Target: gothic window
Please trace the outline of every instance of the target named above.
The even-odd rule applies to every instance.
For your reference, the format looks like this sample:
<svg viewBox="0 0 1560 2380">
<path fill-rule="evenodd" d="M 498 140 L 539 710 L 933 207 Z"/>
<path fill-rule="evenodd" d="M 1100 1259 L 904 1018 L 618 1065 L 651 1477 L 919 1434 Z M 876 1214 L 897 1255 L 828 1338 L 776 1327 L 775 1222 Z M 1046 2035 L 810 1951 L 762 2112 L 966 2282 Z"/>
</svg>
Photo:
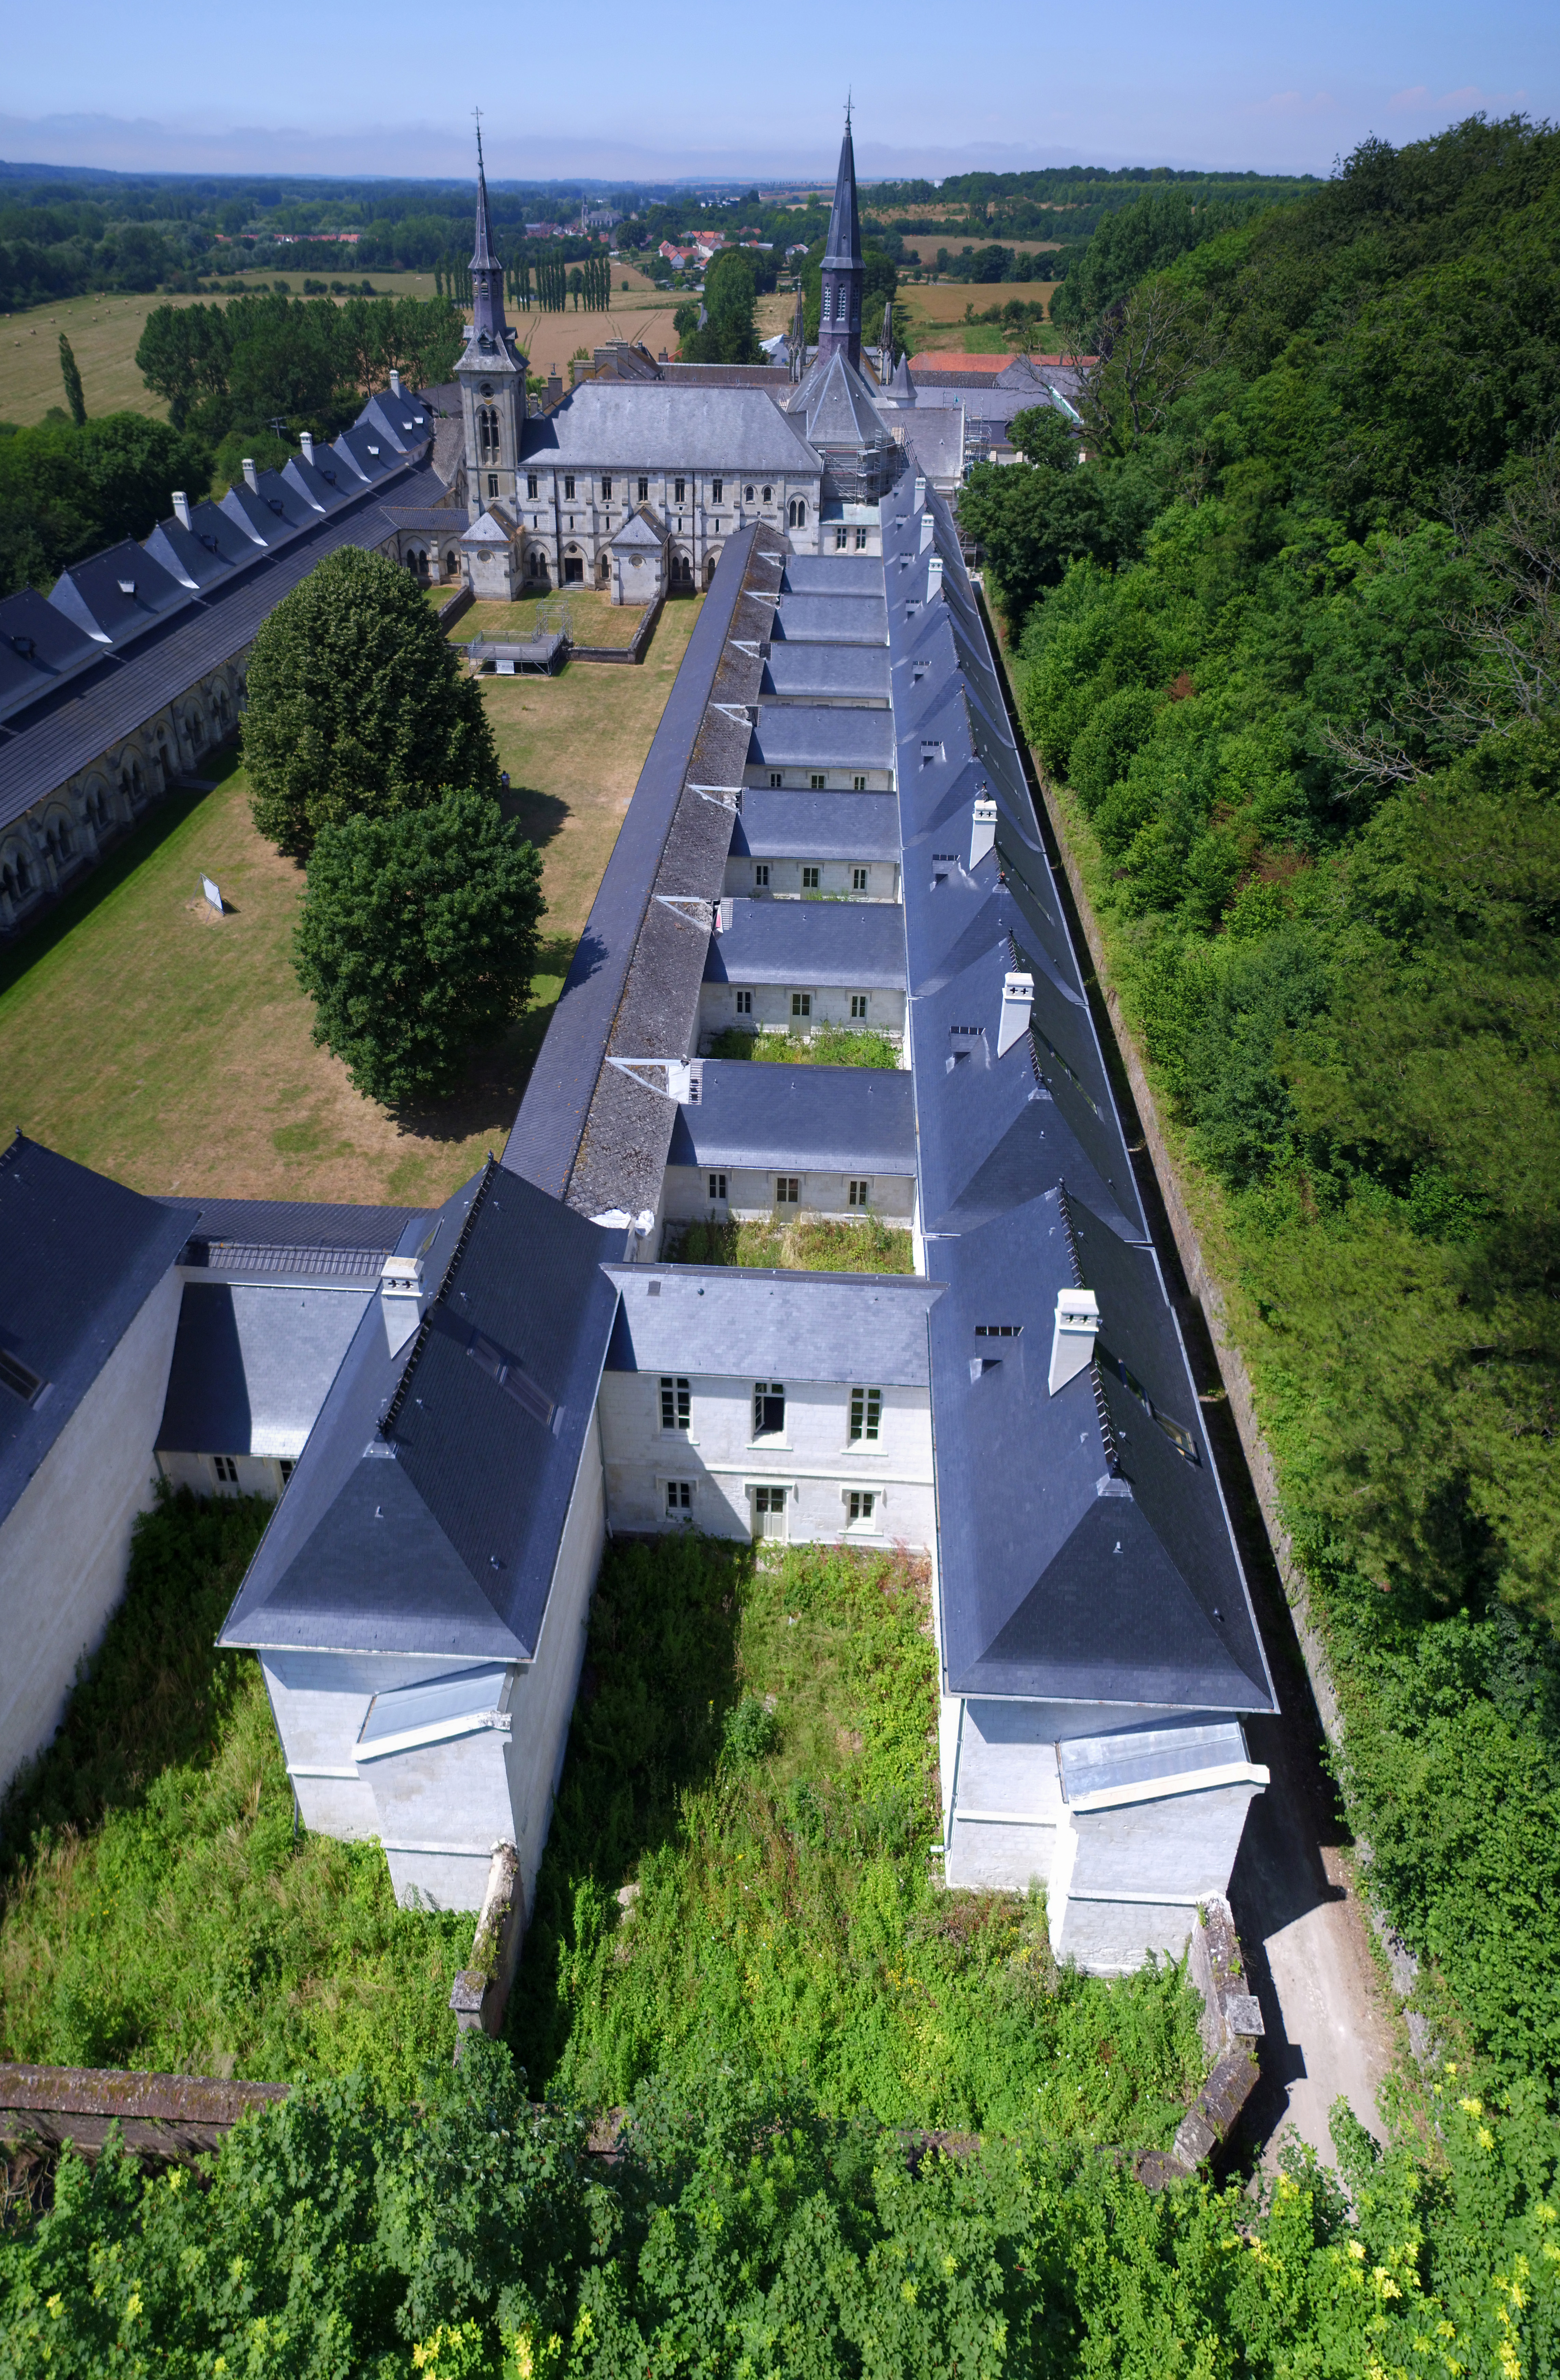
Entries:
<svg viewBox="0 0 1560 2380">
<path fill-rule="evenodd" d="M 755 492 L 753 485 L 749 483 L 744 489 L 744 501 L 750 504 L 753 500 Z"/>
<path fill-rule="evenodd" d="M 534 501 L 539 497 L 539 480 L 537 473 L 528 474 L 527 489 L 528 498 Z"/>
<path fill-rule="evenodd" d="M 788 507 L 788 525 L 792 528 L 805 527 L 807 519 L 807 504 L 805 499 L 792 498 Z"/>
<path fill-rule="evenodd" d="M 638 481 L 638 501 L 642 504 L 649 500 L 649 478 L 641 476 Z"/>
<path fill-rule="evenodd" d="M 496 498 L 498 492 L 498 480 L 496 473 L 489 473 L 487 480 L 487 492 L 490 498 Z"/>
<path fill-rule="evenodd" d="M 831 290 L 825 284 L 822 296 L 822 320 L 827 323 L 831 318 Z"/>
<path fill-rule="evenodd" d="M 479 455 L 481 462 L 496 462 L 500 455 L 499 419 L 496 407 L 488 406 L 479 407 L 477 419 Z"/>
<path fill-rule="evenodd" d="M 564 495 L 566 500 L 573 501 L 575 497 L 575 479 L 573 475 L 566 475 L 564 482 Z"/>
<path fill-rule="evenodd" d="M 611 500 L 613 491 L 613 481 L 610 476 L 603 477 L 601 484 L 601 493 L 603 501 Z"/>
<path fill-rule="evenodd" d="M 684 478 L 676 478 L 674 485 L 674 504 L 681 506 L 685 501 L 685 491 L 686 483 Z"/>
<path fill-rule="evenodd" d="M 772 502 L 773 491 L 771 486 L 765 485 L 762 490 L 762 501 L 766 506 Z"/>
<path fill-rule="evenodd" d="M 718 505 L 724 501 L 724 480 L 716 477 L 711 483 L 711 500 L 713 504 Z"/>
</svg>

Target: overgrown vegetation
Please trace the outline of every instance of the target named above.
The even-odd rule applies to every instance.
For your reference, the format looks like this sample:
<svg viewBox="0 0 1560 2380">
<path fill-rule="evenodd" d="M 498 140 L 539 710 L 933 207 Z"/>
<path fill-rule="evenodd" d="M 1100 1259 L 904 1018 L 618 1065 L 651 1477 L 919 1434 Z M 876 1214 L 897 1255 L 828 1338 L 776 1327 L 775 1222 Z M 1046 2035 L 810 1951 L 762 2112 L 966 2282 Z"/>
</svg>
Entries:
<svg viewBox="0 0 1560 2380">
<path fill-rule="evenodd" d="M 1056 451 L 972 486 L 993 532 L 1028 733 L 1055 779 L 1124 997 L 1197 1186 L 1338 1678 L 1347 1736 L 1343 1779 L 1383 1904 L 1431 1972 L 1421 1992 L 1505 2072 L 1560 2077 L 1560 1506 L 1554 1461 L 1560 1393 L 1556 922 L 1560 917 L 1559 458 L 1560 132 L 1477 118 L 1404 152 L 1368 142 L 1322 191 L 1192 251 L 1124 298 L 1085 387 L 1087 467 Z"/>
<path fill-rule="evenodd" d="M 144 2182 L 119 2155 L 62 2164 L 54 2210 L 25 2240 L 0 2244 L 0 2375 L 208 2373 L 449 2380 L 625 2380 L 646 2372 L 763 2380 L 996 2380 L 996 2374 L 1196 2374 L 1247 2380 L 1323 2371 L 1351 2380 L 1410 2372 L 1517 2374 L 1552 2371 L 1558 2341 L 1554 2135 L 1530 2095 L 1501 2109 L 1450 2088 L 1436 2110 L 1446 2147 L 1431 2171 L 1402 2146 L 1378 2157 L 1359 2125 L 1345 2127 L 1344 2182 L 1300 2164 L 1254 2201 L 1236 2187 L 1148 2195 L 1121 2167 L 1034 2139 L 912 2162 L 892 2131 L 822 2119 L 805 2095 L 722 2073 L 641 2093 L 610 2166 L 581 2155 L 579 2129 L 565 2114 L 534 2112 L 503 2047 L 475 2037 L 457 2070 L 429 2072 L 421 2103 L 408 2107 L 359 2082 L 331 2082 L 244 2121 L 201 2190 L 184 2170 Z"/>
<path fill-rule="evenodd" d="M 806 1038 L 781 1032 L 757 1033 L 730 1027 L 713 1038 L 709 1054 L 719 1059 L 754 1060 L 770 1062 L 858 1066 L 896 1070 L 902 1063 L 899 1047 L 884 1034 L 823 1025 Z"/>
<path fill-rule="evenodd" d="M 397 1910 L 380 1848 L 295 1833 L 294 1802 L 259 1666 L 250 1657 L 213 1652 L 213 1639 L 272 1508 L 258 1498 L 199 1502 L 186 1494 L 165 1500 L 137 1525 L 128 1592 L 51 1747 L 13 1784 L 0 1815 L 0 2058 L 284 2079 L 304 2072 L 360 2071 L 403 2095 L 429 2057 L 448 2058 L 455 2030 L 446 2004 L 452 1977 L 470 1948 L 470 1918 Z"/>
<path fill-rule="evenodd" d="M 146 536 L 167 507 L 173 487 L 203 488 L 212 465 L 200 442 L 140 415 L 120 412 L 77 423 L 60 414 L 27 429 L 0 422 L 0 595 L 13 593 L 30 583 L 46 590 L 63 569 L 123 539 Z"/>
<path fill-rule="evenodd" d="M 735 1265 L 753 1268 L 819 1271 L 909 1273 L 914 1271 L 912 1233 L 870 1215 L 855 1220 L 786 1220 L 777 1212 L 764 1220 L 695 1220 L 685 1225 L 675 1260 L 696 1265 Z"/>
<path fill-rule="evenodd" d="M 935 1660 L 925 1573 L 903 1557 L 800 1546 L 763 1555 L 688 1535 L 615 1548 L 596 1591 L 587 1666 L 510 2024 L 510 2041 L 539 2088 L 587 2107 L 626 2102 L 652 2074 L 683 2088 L 723 2070 L 800 2083 L 824 2114 L 966 2129 L 1038 2127 L 1052 2137 L 1155 2142 L 1167 2139 L 1203 2069 L 1193 1998 L 1176 1969 L 1152 1967 L 1116 1985 L 1054 1970 L 1041 1898 L 945 1893 L 936 1871 Z"/>
</svg>

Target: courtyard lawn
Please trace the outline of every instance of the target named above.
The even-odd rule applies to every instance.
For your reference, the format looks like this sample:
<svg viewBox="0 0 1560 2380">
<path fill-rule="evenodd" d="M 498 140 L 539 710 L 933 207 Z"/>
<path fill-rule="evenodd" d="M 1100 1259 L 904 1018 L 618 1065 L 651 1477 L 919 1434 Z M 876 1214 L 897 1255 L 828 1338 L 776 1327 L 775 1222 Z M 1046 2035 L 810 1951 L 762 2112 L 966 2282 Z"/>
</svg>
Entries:
<svg viewBox="0 0 1560 2380">
<path fill-rule="evenodd" d="M 255 1498 L 198 1503 L 188 1496 L 166 1502 L 140 1524 L 127 1595 L 53 1744 L 6 1802 L 0 1886 L 0 2059 L 274 2079 L 363 2068 L 393 2091 L 415 2088 L 424 2059 L 448 2060 L 456 2035 L 448 1992 L 471 1947 L 472 1917 L 397 1910 L 379 1848 L 294 1832 L 294 1801 L 258 1663 L 249 1655 L 216 1653 L 212 1643 L 272 1508 Z"/>
<path fill-rule="evenodd" d="M 531 1008 L 502 1044 L 478 1057 L 459 1095 L 428 1113 L 394 1115 L 353 1090 L 339 1062 L 311 1040 L 312 1012 L 294 977 L 289 954 L 303 875 L 254 832 L 244 772 L 232 761 L 214 793 L 172 796 L 70 896 L 0 956 L 0 1117 L 63 1153 L 145 1192 L 433 1204 L 502 1146 L 698 612 L 698 599 L 668 605 L 641 667 L 572 664 L 555 679 L 482 680 L 516 819 L 542 851 L 548 912 Z M 220 919 L 200 896 L 202 873 L 217 880 L 230 910 Z"/>
<path fill-rule="evenodd" d="M 716 1059 L 898 1070 L 902 1060 L 899 1047 L 881 1034 L 841 1027 L 822 1027 L 808 1039 L 781 1032 L 751 1033 L 729 1028 L 713 1038 L 709 1054 Z"/>
<path fill-rule="evenodd" d="M 870 1215 L 858 1220 L 783 1221 L 778 1215 L 762 1220 L 694 1220 L 684 1226 L 671 1261 L 698 1265 L 822 1271 L 910 1274 L 914 1271 L 912 1235 L 908 1229 L 895 1228 Z M 669 1238 L 677 1227 L 668 1226 Z"/>
<path fill-rule="evenodd" d="M 450 629 L 450 640 L 466 644 L 479 637 L 494 640 L 525 640 L 565 625 L 574 645 L 626 649 L 644 621 L 645 606 L 613 603 L 607 594 L 575 585 L 557 591 L 524 596 L 513 603 L 487 599 L 477 599 Z"/>
<path fill-rule="evenodd" d="M 537 2095 L 586 2106 L 620 2104 L 653 2071 L 699 2088 L 725 2070 L 806 2078 L 824 2112 L 964 2130 L 1035 2128 L 1054 2137 L 1144 2145 L 1166 2142 L 1203 2070 L 1195 1998 L 1173 1966 L 1107 1983 L 1054 1966 L 1042 1895 L 948 1893 L 941 1888 L 936 1770 L 936 1663 L 924 1566 L 891 1550 L 732 1546 L 688 1534 L 612 1548 L 596 1591 L 581 1692 L 509 2020 L 509 2040 Z"/>
</svg>

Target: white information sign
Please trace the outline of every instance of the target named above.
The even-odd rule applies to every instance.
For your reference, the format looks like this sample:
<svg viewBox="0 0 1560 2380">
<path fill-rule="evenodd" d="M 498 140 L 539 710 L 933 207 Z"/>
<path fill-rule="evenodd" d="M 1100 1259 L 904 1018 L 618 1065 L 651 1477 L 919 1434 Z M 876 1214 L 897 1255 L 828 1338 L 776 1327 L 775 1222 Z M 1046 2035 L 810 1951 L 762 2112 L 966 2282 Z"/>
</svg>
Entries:
<svg viewBox="0 0 1560 2380">
<path fill-rule="evenodd" d="M 516 665 L 515 661 L 502 658 L 497 660 L 495 666 L 497 674 L 516 674 Z"/>
<path fill-rule="evenodd" d="M 223 897 L 217 883 L 208 877 L 203 876 L 201 880 L 203 895 L 208 904 L 220 915 L 224 913 L 224 905 Z"/>
</svg>

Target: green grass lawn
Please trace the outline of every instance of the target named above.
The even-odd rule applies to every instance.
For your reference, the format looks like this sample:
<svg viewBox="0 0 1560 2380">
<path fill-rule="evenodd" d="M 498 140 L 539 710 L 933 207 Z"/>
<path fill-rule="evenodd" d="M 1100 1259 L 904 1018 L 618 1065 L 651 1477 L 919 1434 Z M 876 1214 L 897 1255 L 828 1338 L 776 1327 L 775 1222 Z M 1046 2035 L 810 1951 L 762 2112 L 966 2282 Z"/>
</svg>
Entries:
<svg viewBox="0 0 1560 2380">
<path fill-rule="evenodd" d="M 729 1028 L 713 1038 L 709 1055 L 721 1059 L 770 1062 L 848 1066 L 898 1070 L 902 1056 L 897 1045 L 881 1034 L 824 1026 L 807 1038 L 778 1032 L 759 1033 Z"/>
<path fill-rule="evenodd" d="M 245 773 L 230 755 L 212 794 L 171 795 L 68 896 L 0 954 L 0 1121 L 143 1192 L 434 1204 L 503 1145 L 699 609 L 699 601 L 668 605 L 640 667 L 572 664 L 555 678 L 481 681 L 502 765 L 511 773 L 510 812 L 542 851 L 548 913 L 530 1009 L 500 1044 L 476 1055 L 461 1091 L 425 1112 L 394 1114 L 354 1091 L 339 1061 L 311 1043 L 312 1010 L 293 975 L 290 949 L 304 877 L 255 832 Z M 221 918 L 201 898 L 201 874 L 216 879 L 229 905 Z"/>
<path fill-rule="evenodd" d="M 1110 1984 L 1054 1967 L 1040 1895 L 946 1893 L 940 1882 L 935 1734 L 936 1667 L 924 1570 L 901 1557 L 796 1547 L 765 1554 L 687 1536 L 609 1551 L 593 1608 L 586 1671 L 508 2031 L 535 2091 L 586 2105 L 622 2103 L 652 2072 L 695 2085 L 724 2070 L 805 2079 L 825 2113 L 970 2130 L 1035 2125 L 1054 2136 L 1135 2143 L 1167 2141 L 1203 2070 L 1194 1997 L 1171 1967 Z"/>
<path fill-rule="evenodd" d="M 471 1946 L 471 1916 L 398 1910 L 380 1850 L 294 1832 L 294 1801 L 258 1664 L 250 1655 L 215 1653 L 212 1643 L 271 1509 L 258 1499 L 198 1503 L 188 1496 L 162 1506 L 140 1524 L 126 1597 L 54 1743 L 0 1812 L 0 2058 L 277 2079 L 363 2068 L 394 2090 L 414 2087 L 424 2059 L 450 2058 L 455 2030 L 447 1993 Z"/>
<path fill-rule="evenodd" d="M 859 1220 L 783 1221 L 778 1215 L 763 1220 L 694 1220 L 684 1226 L 672 1260 L 690 1264 L 825 1271 L 911 1274 L 914 1270 L 912 1235 L 908 1229 L 895 1228 L 870 1215 Z"/>
</svg>

